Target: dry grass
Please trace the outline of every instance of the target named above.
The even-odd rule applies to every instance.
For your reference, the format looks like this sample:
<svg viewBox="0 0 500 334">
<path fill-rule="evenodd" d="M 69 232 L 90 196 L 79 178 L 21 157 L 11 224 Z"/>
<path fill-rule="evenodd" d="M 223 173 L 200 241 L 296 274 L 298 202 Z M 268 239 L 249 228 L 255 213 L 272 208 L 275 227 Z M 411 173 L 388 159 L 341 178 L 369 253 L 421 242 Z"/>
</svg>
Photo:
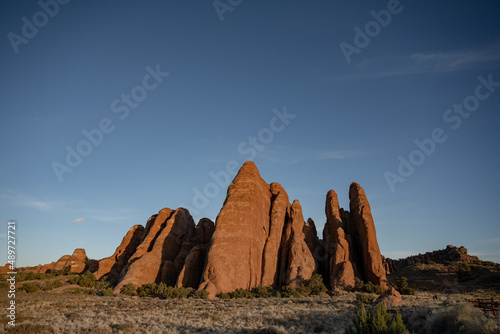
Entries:
<svg viewBox="0 0 500 334">
<path fill-rule="evenodd" d="M 358 306 L 355 293 L 340 293 L 332 297 L 327 296 L 310 298 L 285 298 L 214 300 L 199 300 L 195 299 L 169 300 L 123 296 L 105 297 L 86 295 L 76 295 L 60 290 L 28 294 L 20 291 L 17 295 L 17 325 L 14 331 L 9 327 L 6 333 L 190 333 L 194 332 L 205 333 L 211 332 L 226 333 L 343 333 Z M 425 308 L 426 314 L 449 305 L 456 305 L 476 296 L 459 294 L 439 295 L 438 301 L 434 301 L 431 293 L 417 293 L 417 296 L 404 296 L 405 306 L 398 309 L 406 318 Z M 0 291 L 0 303 L 6 305 L 6 293 Z M 6 326 L 6 317 L 2 314 Z"/>
</svg>

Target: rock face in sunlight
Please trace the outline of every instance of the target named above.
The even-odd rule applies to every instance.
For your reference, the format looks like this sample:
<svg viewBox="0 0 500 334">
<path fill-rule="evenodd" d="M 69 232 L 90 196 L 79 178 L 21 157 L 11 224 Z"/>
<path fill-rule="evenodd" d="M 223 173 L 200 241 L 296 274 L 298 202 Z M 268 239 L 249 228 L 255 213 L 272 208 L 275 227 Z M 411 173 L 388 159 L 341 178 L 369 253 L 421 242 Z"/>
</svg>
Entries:
<svg viewBox="0 0 500 334">
<path fill-rule="evenodd" d="M 346 235 L 346 225 L 342 220 L 341 213 L 338 202 L 337 194 L 332 189 L 327 193 L 325 210 L 327 219 L 323 232 L 323 237 L 325 244 L 331 257 L 327 260 L 329 271 L 328 276 L 331 289 L 338 288 L 352 289 L 355 284 L 355 275 L 353 266 L 354 258 L 350 241 L 353 239 Z"/>
<path fill-rule="evenodd" d="M 137 287 L 144 284 L 158 282 L 165 282 L 171 285 L 175 284 L 178 275 L 180 271 L 175 265 L 174 262 L 181 248 L 183 241 L 187 241 L 193 236 L 195 227 L 194 221 L 188 211 L 182 208 L 175 210 L 164 208 L 156 216 L 151 218 L 146 226 L 143 239 L 120 274 L 120 282 L 115 288 L 114 292 L 120 292 L 121 288 L 130 283 Z"/>
<path fill-rule="evenodd" d="M 105 258 L 99 261 L 98 270 L 94 273 L 97 279 L 99 279 L 104 276 L 107 276 L 112 279 L 118 279 L 123 268 L 135 251 L 142 239 L 144 232 L 144 227 L 141 225 L 134 225 L 127 233 L 113 255 L 110 257 Z"/>
<path fill-rule="evenodd" d="M 244 164 L 228 188 L 226 198 L 215 222 L 203 217 L 196 226 L 190 213 L 184 208 L 173 209 L 165 208 L 149 218 L 145 227 L 136 224 L 126 234 L 112 256 L 97 261 L 87 259 L 84 249 L 76 249 L 72 256 L 65 255 L 56 262 L 30 269 L 39 272 L 68 268 L 75 273 L 90 270 L 99 279 L 105 276 L 117 282 L 114 292 L 118 294 L 125 285 L 132 284 L 136 287 L 149 283 L 165 283 L 170 286 L 187 287 L 206 290 L 212 298 L 222 292 L 231 292 L 239 288 L 250 289 L 259 286 L 297 286 L 317 273 L 322 274 L 326 285 L 333 289 L 353 289 L 356 277 L 387 288 L 386 269 L 395 263 L 383 260 L 378 245 L 371 211 L 364 190 L 355 182 L 349 189 L 350 212 L 339 208 L 337 194 L 331 189 L 326 196 L 326 223 L 322 233 L 323 241 L 318 238 L 315 222 L 309 218 L 305 224 L 301 203 L 295 199 L 291 205 L 287 192 L 279 183 L 266 184 L 254 163 L 249 161 Z"/>
<path fill-rule="evenodd" d="M 65 266 L 70 268 L 70 272 L 82 273 L 85 269 L 87 264 L 88 259 L 86 255 L 85 249 L 79 248 L 74 250 L 74 252 L 68 260 Z"/>
<path fill-rule="evenodd" d="M 365 280 L 381 286 L 385 289 L 389 286 L 386 278 L 386 274 L 376 236 L 375 227 L 371 212 L 370 206 L 363 188 L 358 183 L 352 183 L 349 190 L 350 210 L 354 224 L 354 242 L 359 257 L 356 259 L 359 271 L 363 278 Z"/>
</svg>

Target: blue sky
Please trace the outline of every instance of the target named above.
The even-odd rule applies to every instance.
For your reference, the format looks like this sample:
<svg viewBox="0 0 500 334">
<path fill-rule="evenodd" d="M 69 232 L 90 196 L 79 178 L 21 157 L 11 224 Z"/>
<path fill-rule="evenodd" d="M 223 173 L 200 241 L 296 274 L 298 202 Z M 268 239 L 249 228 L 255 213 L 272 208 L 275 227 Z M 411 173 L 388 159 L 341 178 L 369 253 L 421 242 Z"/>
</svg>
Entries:
<svg viewBox="0 0 500 334">
<path fill-rule="evenodd" d="M 196 220 L 204 216 L 215 219 L 225 197 L 227 174 L 251 157 L 268 183 L 275 181 L 283 184 L 291 199 L 300 199 L 305 217 L 313 218 L 321 234 L 325 220 L 324 209 L 326 192 L 334 188 L 343 207 L 348 208 L 348 186 L 355 180 L 365 189 L 372 208 L 382 254 L 396 258 L 442 248 L 449 244 L 464 246 L 483 259 L 500 262 L 500 227 L 497 210 L 499 201 L 500 95 L 500 5 L 495 1 L 287 1 L 206 1 L 68 1 L 6 1 L 0 7 L 1 56 L 0 163 L 0 218 L 4 227 L 0 234 L 0 262 L 6 263 L 7 221 L 17 220 L 18 267 L 51 262 L 81 246 L 90 258 L 98 259 L 111 255 L 131 225 L 141 224 L 164 207 L 188 206 Z M 421 150 L 414 140 L 427 144 Z"/>
</svg>

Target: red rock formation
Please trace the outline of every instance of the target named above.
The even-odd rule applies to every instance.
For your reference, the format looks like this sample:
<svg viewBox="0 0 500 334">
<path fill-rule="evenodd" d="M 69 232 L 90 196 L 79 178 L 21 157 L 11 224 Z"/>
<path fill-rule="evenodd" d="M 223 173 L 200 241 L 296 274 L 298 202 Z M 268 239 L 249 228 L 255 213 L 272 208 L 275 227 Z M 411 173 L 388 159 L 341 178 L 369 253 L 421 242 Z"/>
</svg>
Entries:
<svg viewBox="0 0 500 334">
<path fill-rule="evenodd" d="M 57 262 L 51 262 L 51 263 L 43 265 L 41 269 L 40 268 L 39 273 L 46 273 L 52 270 L 56 263 Z"/>
<path fill-rule="evenodd" d="M 66 264 L 71 256 L 69 255 L 63 255 L 55 264 L 52 269 L 53 270 L 60 270 L 64 269 L 65 266 L 66 268 Z"/>
<path fill-rule="evenodd" d="M 350 212 L 353 219 L 356 235 L 357 245 L 362 263 L 361 267 L 363 272 L 364 279 L 382 287 L 385 290 L 388 286 L 388 282 L 386 278 L 385 271 L 381 255 L 376 236 L 375 226 L 373 220 L 370 207 L 363 188 L 356 183 L 352 183 L 349 190 L 350 206 Z"/>
<path fill-rule="evenodd" d="M 192 237 L 194 230 L 194 222 L 191 216 L 187 210 L 182 208 L 173 211 L 170 209 L 166 208 L 161 210 L 154 219 L 150 219 L 146 227 L 144 240 L 138 247 L 121 273 L 122 278 L 119 284 L 115 288 L 115 293 L 120 292 L 122 287 L 130 283 L 134 284 L 137 287 L 144 284 L 163 281 L 172 285 L 176 282 L 178 273 L 173 265 L 173 263 L 180 250 L 183 241 L 188 240 Z"/>
<path fill-rule="evenodd" d="M 77 248 L 68 260 L 66 264 L 65 263 L 65 267 L 70 267 L 70 272 L 81 273 L 85 270 L 88 258 L 87 258 L 85 250 L 81 248 Z"/>
<path fill-rule="evenodd" d="M 284 284 L 291 286 L 298 286 L 305 280 L 310 278 L 316 272 L 316 265 L 315 260 L 305 241 L 305 236 L 303 232 L 304 226 L 304 221 L 302 213 L 302 208 L 298 200 L 294 200 L 290 210 L 290 217 L 287 223 L 286 230 L 284 236 L 284 246 L 282 252 L 282 268 L 281 277 L 285 280 Z"/>
<path fill-rule="evenodd" d="M 445 264 L 449 262 L 478 263 L 483 262 L 478 257 L 469 255 L 467 250 L 464 246 L 459 247 L 448 245 L 445 249 L 407 257 L 406 259 L 395 260 L 388 258 L 383 259 L 387 273 L 399 271 L 406 267 L 419 263 L 423 264 L 427 264 L 432 261 L 441 264 Z"/>
<path fill-rule="evenodd" d="M 376 299 L 374 301 L 371 306 L 375 306 L 380 303 L 384 304 L 387 307 L 397 307 L 402 306 L 405 304 L 402 300 L 401 294 L 395 289 L 391 286 L 388 286 L 387 290 L 381 295 Z"/>
<path fill-rule="evenodd" d="M 261 178 L 258 170 L 253 162 L 246 162 L 241 168 L 229 187 L 224 204 L 216 220 L 216 228 L 213 236 L 208 254 L 207 263 L 203 276 L 203 282 L 199 288 L 209 291 L 211 297 L 220 292 L 229 292 L 239 288 L 250 289 L 261 284 L 262 262 L 262 255 L 269 231 L 269 214 L 271 207 L 269 185 Z"/>
<path fill-rule="evenodd" d="M 195 229 L 194 236 L 189 242 L 184 242 L 180 252 L 175 261 L 177 267 L 182 266 L 176 285 L 178 287 L 187 287 L 198 288 L 202 277 L 206 257 L 209 243 L 213 234 L 215 225 L 209 218 L 202 218 L 199 222 Z M 183 255 L 187 252 L 187 256 Z"/>
<path fill-rule="evenodd" d="M 332 289 L 338 288 L 351 289 L 355 286 L 355 275 L 353 267 L 353 255 L 346 237 L 339 207 L 337 195 L 332 189 L 327 193 L 325 210 L 327 219 L 323 233 L 324 239 L 328 246 L 331 256 L 329 260 L 329 282 Z"/>
<path fill-rule="evenodd" d="M 121 244 L 116 249 L 113 255 L 110 257 L 105 258 L 99 261 L 98 270 L 94 274 L 98 280 L 103 276 L 107 276 L 111 278 L 117 279 L 130 258 L 135 252 L 144 235 L 144 227 L 141 225 L 134 225 L 127 233 L 122 240 Z"/>
<path fill-rule="evenodd" d="M 269 235 L 266 241 L 263 254 L 261 286 L 279 285 L 279 270 L 278 265 L 280 248 L 283 231 L 285 223 L 288 219 L 290 211 L 290 205 L 287 193 L 279 183 L 271 183 L 270 187 L 271 195 L 271 206 L 269 230 Z"/>
</svg>

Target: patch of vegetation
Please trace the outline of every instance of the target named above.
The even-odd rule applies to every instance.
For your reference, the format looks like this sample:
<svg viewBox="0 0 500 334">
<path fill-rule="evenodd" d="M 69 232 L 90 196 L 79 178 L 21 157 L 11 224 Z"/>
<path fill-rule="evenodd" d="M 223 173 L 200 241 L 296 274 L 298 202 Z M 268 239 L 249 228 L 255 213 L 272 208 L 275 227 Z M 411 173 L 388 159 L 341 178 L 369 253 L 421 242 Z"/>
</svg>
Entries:
<svg viewBox="0 0 500 334">
<path fill-rule="evenodd" d="M 271 297 L 273 289 L 272 287 L 268 286 L 259 286 L 254 288 L 253 288 L 251 292 L 257 298 L 267 298 Z"/>
<path fill-rule="evenodd" d="M 370 305 L 371 305 L 375 299 L 375 295 L 370 293 L 365 293 L 360 292 L 356 293 L 356 299 L 360 305 L 365 305 L 363 304 Z"/>
<path fill-rule="evenodd" d="M 230 298 L 233 299 L 243 298 L 246 299 L 250 299 L 254 298 L 254 296 L 252 292 L 241 288 L 229 293 Z"/>
<path fill-rule="evenodd" d="M 42 290 L 47 291 L 49 291 L 55 288 L 57 288 L 63 286 L 64 284 L 63 282 L 59 280 L 54 280 L 56 281 L 49 281 L 45 282 L 44 287 L 43 285 Z"/>
<path fill-rule="evenodd" d="M 204 299 L 208 299 L 209 294 L 208 291 L 202 290 L 196 290 L 192 288 L 184 288 L 182 287 L 178 288 L 169 286 L 165 283 L 150 283 L 141 286 L 137 288 L 137 292 L 140 297 L 144 297 L 148 296 L 169 299 L 181 299 L 185 298 Z"/>
<path fill-rule="evenodd" d="M 220 293 L 216 296 L 219 298 L 225 300 L 230 299 L 230 295 L 227 293 Z"/>
<path fill-rule="evenodd" d="M 121 292 L 123 294 L 131 296 L 135 294 L 136 293 L 136 289 L 134 285 L 135 284 L 130 283 L 122 287 Z"/>
<path fill-rule="evenodd" d="M 436 262 L 431 260 L 431 261 L 428 262 L 429 265 L 436 265 Z"/>
<path fill-rule="evenodd" d="M 409 334 L 409 333 L 404 324 L 401 316 L 398 312 L 394 317 L 388 312 L 383 304 L 379 304 L 375 312 L 371 311 L 367 312 L 363 305 L 358 311 L 356 315 L 352 320 L 352 324 L 345 330 L 345 334 Z"/>
<path fill-rule="evenodd" d="M 323 293 L 326 293 L 328 290 L 325 285 L 324 285 L 322 276 L 318 274 L 314 274 L 310 279 L 306 280 L 300 285 L 299 290 L 300 293 L 307 296 L 310 295 L 319 295 Z M 301 289 L 305 292 L 300 291 Z"/>
<path fill-rule="evenodd" d="M 72 278 L 68 281 L 70 284 L 77 284 L 82 287 L 89 287 L 87 288 L 93 287 L 95 282 L 96 282 L 96 278 L 94 274 L 88 271 L 86 271 L 86 272 L 78 276 L 76 276 Z"/>
<path fill-rule="evenodd" d="M 405 295 L 415 295 L 415 290 L 412 288 L 408 286 L 408 284 L 407 277 L 403 276 L 399 276 L 392 284 L 392 285 L 400 294 Z"/>
<path fill-rule="evenodd" d="M 372 282 L 364 283 L 361 279 L 357 278 L 355 278 L 355 290 L 360 292 L 373 293 L 381 294 L 382 292 L 382 287 L 378 285 L 373 284 Z"/>
<path fill-rule="evenodd" d="M 30 293 L 37 292 L 39 290 L 39 286 L 37 284 L 33 283 L 24 283 L 21 288 L 21 290 L 26 291 L 24 292 Z"/>
<path fill-rule="evenodd" d="M 284 286 L 281 288 L 282 294 L 282 296 L 288 298 L 299 298 L 303 296 L 301 294 L 296 288 L 288 286 Z"/>
<path fill-rule="evenodd" d="M 407 328 L 417 333 L 440 333 L 444 334 L 467 333 L 497 333 L 496 325 L 494 320 L 486 316 L 481 309 L 474 307 L 467 303 L 446 306 L 436 309 L 425 307 L 421 307 L 414 309 L 407 319 Z"/>
<path fill-rule="evenodd" d="M 108 287 L 109 288 L 106 288 L 103 292 L 103 296 L 111 296 L 115 295 L 113 293 L 113 289 Z"/>
</svg>

